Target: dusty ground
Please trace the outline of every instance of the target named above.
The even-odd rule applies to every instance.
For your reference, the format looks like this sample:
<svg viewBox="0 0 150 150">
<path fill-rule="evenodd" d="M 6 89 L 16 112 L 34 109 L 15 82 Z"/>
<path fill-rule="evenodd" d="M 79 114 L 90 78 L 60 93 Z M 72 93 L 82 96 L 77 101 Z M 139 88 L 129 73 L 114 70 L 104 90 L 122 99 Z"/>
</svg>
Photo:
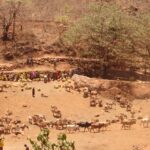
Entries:
<svg viewBox="0 0 150 150">
<path fill-rule="evenodd" d="M 13 118 L 20 118 L 24 123 L 28 124 L 28 116 L 36 114 L 43 114 L 47 116 L 47 120 L 54 120 L 54 119 L 50 110 L 50 105 L 56 105 L 61 111 L 63 115 L 63 118 L 66 118 L 78 121 L 87 121 L 93 119 L 95 115 L 100 114 L 99 120 L 103 120 L 108 119 L 121 112 L 125 113 L 125 110 L 117 106 L 109 113 L 102 112 L 104 111 L 98 107 L 94 108 L 90 108 L 89 103 L 89 99 L 84 99 L 80 93 L 74 92 L 70 93 L 66 92 L 63 88 L 57 89 L 54 88 L 54 85 L 63 84 L 58 82 L 53 82 L 45 84 L 42 82 L 36 82 L 28 83 L 28 87 L 36 87 L 36 98 L 32 98 L 31 94 L 31 90 L 25 90 L 22 92 L 20 87 L 21 83 L 17 83 L 13 82 L 14 83 L 7 82 L 8 85 L 11 85 L 11 87 L 7 89 L 6 88 L 4 93 L 0 93 L 0 116 L 2 116 L 6 111 L 8 109 L 13 111 Z M 81 133 L 68 134 L 68 139 L 76 141 L 76 148 L 79 150 L 134 150 L 133 148 L 134 144 L 143 150 L 150 150 L 150 128 L 144 128 L 141 126 L 139 121 L 137 124 L 133 126 L 131 130 L 121 130 L 121 126 L 119 123 L 114 125 L 110 126 L 108 131 L 97 133 L 88 133 L 90 132 L 85 133 L 79 132 Z M 29 130 L 25 130 L 25 135 L 23 136 L 16 137 L 12 135 L 6 136 L 5 143 L 5 150 L 24 150 L 23 144 L 28 143 L 27 139 L 28 137 L 35 138 L 39 131 L 39 127 L 29 125 Z M 149 115 L 150 113 L 150 100 L 134 100 L 134 109 L 139 110 L 141 106 L 143 108 L 142 112 L 142 116 Z M 59 132 L 66 132 L 62 131 L 51 130 L 51 134 L 50 139 L 55 140 Z M 47 98 L 42 98 L 41 93 L 43 93 L 49 97 Z M 99 97 L 105 101 L 109 101 L 107 98 Z M 27 105 L 28 107 L 24 109 L 23 105 Z M 6 82 L 0 82 L 0 84 L 6 84 Z M 37 89 L 41 89 L 41 92 L 37 92 Z"/>
</svg>

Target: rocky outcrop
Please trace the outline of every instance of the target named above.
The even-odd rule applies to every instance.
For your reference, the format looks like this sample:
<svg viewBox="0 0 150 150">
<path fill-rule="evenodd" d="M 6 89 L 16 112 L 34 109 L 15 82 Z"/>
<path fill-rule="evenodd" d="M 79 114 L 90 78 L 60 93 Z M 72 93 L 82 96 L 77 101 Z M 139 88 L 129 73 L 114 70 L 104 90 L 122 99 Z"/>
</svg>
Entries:
<svg viewBox="0 0 150 150">
<path fill-rule="evenodd" d="M 72 78 L 76 85 L 80 88 L 84 87 L 88 87 L 90 89 L 100 90 L 98 91 L 102 94 L 100 95 L 111 97 L 109 98 L 113 98 L 118 94 L 119 94 L 128 98 L 134 99 L 133 98 L 137 99 L 141 99 L 150 98 L 150 83 L 148 82 L 143 82 L 139 81 L 135 82 L 124 81 L 116 80 L 105 80 L 101 79 L 89 78 L 85 76 L 76 75 L 76 73 Z"/>
<path fill-rule="evenodd" d="M 92 78 L 91 78 L 84 76 L 75 74 L 74 76 L 73 74 L 72 80 L 74 81 L 75 85 L 79 87 L 79 88 L 83 87 L 87 87 L 90 88 L 88 89 L 92 91 L 93 90 L 100 90 L 101 88 L 101 83 L 98 79 Z"/>
</svg>

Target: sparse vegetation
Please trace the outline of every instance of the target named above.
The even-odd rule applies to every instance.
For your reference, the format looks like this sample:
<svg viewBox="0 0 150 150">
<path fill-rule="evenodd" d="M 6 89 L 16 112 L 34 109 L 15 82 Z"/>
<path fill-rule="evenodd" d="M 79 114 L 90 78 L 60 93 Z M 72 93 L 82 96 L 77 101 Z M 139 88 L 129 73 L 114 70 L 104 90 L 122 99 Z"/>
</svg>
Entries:
<svg viewBox="0 0 150 150">
<path fill-rule="evenodd" d="M 62 134 L 58 135 L 57 142 L 58 143 L 53 143 L 49 141 L 49 130 L 45 129 L 44 130 L 43 129 L 39 135 L 38 134 L 37 141 L 35 141 L 31 139 L 29 139 L 30 142 L 33 148 L 33 150 L 75 150 L 75 144 L 74 142 L 70 142 L 67 140 L 67 136 L 64 134 Z"/>
<path fill-rule="evenodd" d="M 53 52 L 53 53 L 76 57 L 96 58 L 101 59 L 101 67 L 104 76 L 107 76 L 107 72 L 112 68 L 118 68 L 124 71 L 131 68 L 134 70 L 139 69 L 145 74 L 149 73 L 150 59 L 150 19 L 149 2 L 145 1 L 141 2 L 133 1 L 135 2 L 128 1 L 128 3 L 124 1 L 117 1 L 113 0 L 107 1 L 88 1 L 90 0 L 82 1 L 78 1 L 60 0 L 56 2 L 44 0 L 40 1 L 41 0 L 9 0 L 0 2 L 2 4 L 0 7 L 0 20 L 2 33 L 0 35 L 5 42 L 3 42 L 2 52 L 6 53 L 6 51 L 11 52 L 13 56 L 18 57 L 21 49 L 23 53 L 20 55 L 28 55 L 30 51 L 24 53 L 24 47 L 29 47 L 32 54 L 34 48 L 42 53 L 46 52 L 49 53 Z M 23 41 L 24 37 L 26 37 L 26 33 L 32 33 L 35 38 L 27 38 Z M 24 41 L 24 44 L 20 46 Z M 11 43 L 12 41 L 16 42 Z"/>
</svg>

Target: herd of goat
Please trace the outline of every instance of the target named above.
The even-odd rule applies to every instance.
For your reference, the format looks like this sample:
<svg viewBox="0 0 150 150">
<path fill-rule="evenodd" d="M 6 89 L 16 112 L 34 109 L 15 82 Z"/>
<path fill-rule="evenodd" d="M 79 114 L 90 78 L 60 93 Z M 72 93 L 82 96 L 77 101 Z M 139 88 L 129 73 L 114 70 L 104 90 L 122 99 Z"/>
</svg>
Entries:
<svg viewBox="0 0 150 150">
<path fill-rule="evenodd" d="M 22 122 L 21 120 L 17 119 L 13 120 L 12 117 L 13 112 L 12 114 L 12 112 L 8 110 L 4 116 L 0 117 L 0 135 L 5 134 L 3 135 L 13 134 L 17 136 L 17 135 L 22 134 L 23 136 L 25 129 L 29 129 L 29 126 L 23 123 Z"/>
<path fill-rule="evenodd" d="M 95 107 L 97 106 L 103 108 L 103 110 L 107 113 L 108 113 L 118 104 L 121 108 L 125 108 L 127 112 L 130 112 L 131 116 L 129 119 L 127 115 L 121 113 L 117 116 L 115 116 L 115 118 L 103 121 L 98 120 L 100 119 L 95 119 L 91 121 L 77 121 L 65 119 L 62 116 L 62 112 L 55 106 L 51 106 L 51 111 L 55 120 L 56 121 L 47 121 L 46 117 L 43 115 L 37 115 L 29 116 L 28 119 L 28 124 L 24 124 L 20 119 L 14 120 L 12 118 L 12 112 L 8 110 L 4 116 L 0 117 L 0 135 L 3 134 L 10 134 L 19 135 L 19 134 L 23 135 L 25 130 L 25 129 L 29 129 L 30 125 L 35 125 L 42 129 L 49 128 L 47 129 L 65 130 L 69 133 L 73 133 L 79 131 L 83 131 L 83 132 L 87 131 L 92 132 L 97 132 L 104 131 L 108 130 L 111 125 L 116 123 L 120 123 L 121 125 L 121 129 L 131 129 L 132 125 L 137 124 L 137 121 L 141 120 L 140 121 L 142 126 L 145 127 L 149 127 L 150 121 L 150 117 L 141 117 L 135 118 L 135 113 L 132 109 L 132 103 L 120 95 L 115 96 L 113 101 L 105 102 L 101 100 L 99 100 L 97 91 L 89 91 L 89 89 L 85 87 L 82 91 L 83 97 L 85 98 L 89 97 L 90 99 L 90 107 Z M 73 87 L 69 84 L 65 84 L 64 87 L 69 93 Z M 81 90 L 77 88 L 76 90 L 81 93 Z"/>
<path fill-rule="evenodd" d="M 47 121 L 44 115 L 34 115 L 29 117 L 29 122 L 30 124 L 38 126 L 41 129 L 49 128 L 54 129 L 61 130 L 65 130 L 69 133 L 75 132 L 77 131 L 81 131 L 85 132 L 86 131 L 93 132 L 97 132 L 104 131 L 108 130 L 108 127 L 113 124 L 116 123 L 120 122 L 121 124 L 121 129 L 131 129 L 132 125 L 136 124 L 137 123 L 137 119 L 131 118 L 133 119 L 127 119 L 126 116 L 127 115 L 121 114 L 118 116 L 116 116 L 116 119 L 103 121 L 100 121 L 97 119 L 92 120 L 91 122 L 87 121 L 76 122 L 76 121 L 65 119 L 57 119 L 54 121 Z M 146 117 L 142 118 L 141 117 L 141 122 L 143 126 L 144 127 L 148 127 L 150 122 L 150 118 Z"/>
<path fill-rule="evenodd" d="M 79 131 L 81 131 L 98 132 L 107 130 L 110 125 L 120 122 L 121 124 L 121 129 L 131 129 L 132 125 L 136 124 L 138 120 L 141 120 L 141 125 L 143 125 L 143 127 L 148 127 L 150 122 L 150 118 L 148 117 L 141 117 L 135 118 L 135 113 L 132 109 L 132 103 L 127 100 L 120 95 L 117 95 L 115 96 L 113 101 L 105 102 L 105 105 L 103 101 L 98 99 L 98 95 L 97 91 L 90 91 L 86 88 L 84 88 L 83 91 L 83 97 L 90 97 L 90 107 L 96 107 L 97 105 L 100 107 L 102 107 L 105 112 L 111 112 L 109 111 L 113 109 L 114 105 L 115 107 L 118 103 L 121 108 L 125 108 L 127 112 L 130 112 L 131 116 L 129 119 L 128 116 L 122 113 L 121 113 L 117 116 L 115 116 L 115 119 L 111 119 L 103 121 L 100 121 L 97 119 L 92 120 L 91 122 L 87 121 L 83 121 L 79 122 L 71 120 L 66 119 L 62 119 L 62 114 L 60 110 L 55 106 L 51 106 L 51 111 L 53 115 L 54 119 L 55 118 L 57 119 L 54 121 L 46 121 L 46 118 L 42 115 L 35 115 L 31 117 L 30 115 L 29 119 L 29 123 L 33 125 L 36 125 L 40 127 L 40 129 L 47 128 L 54 128 L 58 130 L 65 130 L 69 132 L 69 133 Z M 65 85 L 66 91 L 70 92 L 72 88 L 71 86 L 67 85 L 66 87 Z"/>
<path fill-rule="evenodd" d="M 13 114 L 9 112 L 7 112 L 4 116 L 0 118 L 0 132 L 1 136 L 3 134 L 5 135 L 10 134 L 19 135 L 24 135 L 24 133 L 25 129 L 29 129 L 29 126 L 30 124 L 31 125 L 35 125 L 39 127 L 41 129 L 48 129 L 65 130 L 69 133 L 73 133 L 79 131 L 83 131 L 83 132 L 87 131 L 92 132 L 97 132 L 104 131 L 108 130 L 108 127 L 113 124 L 119 122 L 121 123 L 121 129 L 131 129 L 132 125 L 136 124 L 137 120 L 135 119 L 127 119 L 125 115 L 123 114 L 118 115 L 120 116 L 116 116 L 116 119 L 103 121 L 98 121 L 100 120 L 96 119 L 90 122 L 86 121 L 78 122 L 72 120 L 64 119 L 59 118 L 54 121 L 47 121 L 45 116 L 43 115 L 37 115 L 29 116 L 28 120 L 29 122 L 29 125 L 23 123 L 22 122 L 21 120 L 13 120 L 11 116 Z M 142 122 L 143 127 L 148 127 L 150 122 L 150 118 L 146 117 L 141 119 L 141 124 Z"/>
</svg>

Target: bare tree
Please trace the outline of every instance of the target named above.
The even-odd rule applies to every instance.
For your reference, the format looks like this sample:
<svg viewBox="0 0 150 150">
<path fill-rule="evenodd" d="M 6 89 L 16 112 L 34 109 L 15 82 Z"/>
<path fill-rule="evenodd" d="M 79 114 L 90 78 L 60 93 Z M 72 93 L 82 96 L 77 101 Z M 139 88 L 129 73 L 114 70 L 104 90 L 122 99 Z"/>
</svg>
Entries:
<svg viewBox="0 0 150 150">
<path fill-rule="evenodd" d="M 2 27 L 2 37 L 3 41 L 6 41 L 11 39 L 13 40 L 15 39 L 16 29 L 16 19 L 18 15 L 20 10 L 21 2 L 17 1 L 18 2 L 12 1 L 7 1 L 9 2 L 5 2 L 1 5 L 0 10 L 0 20 Z M 9 32 L 11 27 L 12 27 L 12 31 L 11 38 L 9 36 Z"/>
</svg>

